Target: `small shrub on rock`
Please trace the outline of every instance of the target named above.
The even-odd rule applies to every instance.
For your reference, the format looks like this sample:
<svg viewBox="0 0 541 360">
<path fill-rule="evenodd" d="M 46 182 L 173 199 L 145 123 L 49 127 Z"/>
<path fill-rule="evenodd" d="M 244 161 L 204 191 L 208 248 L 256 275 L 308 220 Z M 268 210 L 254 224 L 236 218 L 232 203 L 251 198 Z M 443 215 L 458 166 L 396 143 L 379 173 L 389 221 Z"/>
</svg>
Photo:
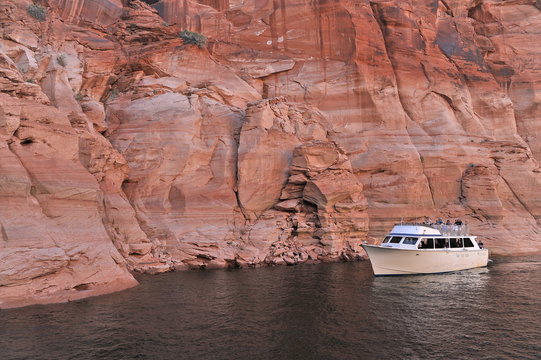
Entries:
<svg viewBox="0 0 541 360">
<path fill-rule="evenodd" d="M 59 54 L 56 58 L 57 62 L 60 66 L 65 67 L 67 65 L 66 60 L 66 55 L 64 54 Z"/>
<path fill-rule="evenodd" d="M 183 40 L 185 44 L 192 44 L 196 45 L 200 48 L 204 48 L 206 45 L 207 39 L 204 35 L 186 30 L 183 30 L 180 34 L 179 32 L 179 37 Z"/>
<path fill-rule="evenodd" d="M 120 93 L 119 89 L 115 88 L 114 88 L 112 89 L 111 89 L 108 95 L 108 100 L 114 100 L 117 96 L 118 98 L 119 93 Z"/>
<path fill-rule="evenodd" d="M 40 21 L 45 21 L 47 16 L 47 12 L 45 8 L 39 5 L 35 4 L 31 4 L 27 7 L 27 11 L 31 16 Z"/>
</svg>

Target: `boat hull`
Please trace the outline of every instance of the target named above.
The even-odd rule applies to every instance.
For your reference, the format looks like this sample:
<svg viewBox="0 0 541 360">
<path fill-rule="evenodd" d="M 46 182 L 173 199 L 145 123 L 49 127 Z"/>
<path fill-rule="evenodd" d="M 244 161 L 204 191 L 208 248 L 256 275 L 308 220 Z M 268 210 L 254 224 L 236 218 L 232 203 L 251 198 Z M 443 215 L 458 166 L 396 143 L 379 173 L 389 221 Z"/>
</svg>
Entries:
<svg viewBox="0 0 541 360">
<path fill-rule="evenodd" d="M 416 250 L 392 248 L 362 244 L 369 257 L 372 265 L 374 275 L 396 275 L 423 274 L 442 273 L 481 267 L 487 266 L 488 261 L 488 249 L 475 249 L 471 250 L 461 249 L 445 249 L 423 250 Z"/>
</svg>

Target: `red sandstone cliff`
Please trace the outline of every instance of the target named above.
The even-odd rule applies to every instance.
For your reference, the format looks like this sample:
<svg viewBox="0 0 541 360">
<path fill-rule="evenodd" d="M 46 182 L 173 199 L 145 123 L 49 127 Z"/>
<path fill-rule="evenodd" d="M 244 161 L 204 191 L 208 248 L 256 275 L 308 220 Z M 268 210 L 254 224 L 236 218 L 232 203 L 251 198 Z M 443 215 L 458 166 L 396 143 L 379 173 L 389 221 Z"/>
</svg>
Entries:
<svg viewBox="0 0 541 360">
<path fill-rule="evenodd" d="M 536 1 L 407 1 L 125 0 L 51 0 L 37 2 L 48 11 L 43 22 L 29 15 L 30 0 L 3 0 L 0 11 L 0 307 L 79 298 L 117 290 L 137 284 L 128 270 L 160 272 L 174 269 L 296 263 L 355 258 L 361 255 L 360 242 L 380 237 L 397 220 L 427 215 L 466 219 L 495 254 L 520 254 L 540 251 L 540 173 L 541 58 L 536 48 L 541 26 L 541 12 Z M 184 44 L 177 34 L 185 28 L 209 37 L 206 49 Z"/>
</svg>

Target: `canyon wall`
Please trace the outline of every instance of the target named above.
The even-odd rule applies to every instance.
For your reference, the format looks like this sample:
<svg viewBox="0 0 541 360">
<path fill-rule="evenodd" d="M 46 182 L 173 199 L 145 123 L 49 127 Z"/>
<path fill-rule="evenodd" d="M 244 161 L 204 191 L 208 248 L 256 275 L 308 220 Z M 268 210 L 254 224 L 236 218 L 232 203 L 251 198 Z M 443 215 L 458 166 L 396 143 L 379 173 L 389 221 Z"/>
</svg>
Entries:
<svg viewBox="0 0 541 360">
<path fill-rule="evenodd" d="M 364 255 L 360 243 L 377 241 L 394 223 L 424 216 L 463 219 L 496 255 L 516 255 L 540 252 L 541 178 L 538 162 L 541 156 L 541 57 L 536 45 L 541 29 L 541 6 L 535 0 L 409 1 L 132 0 L 52 0 L 42 1 L 4 0 L 0 6 L 0 307 L 69 300 L 123 289 L 137 283 L 129 271 L 156 272 L 195 268 L 243 267 L 357 259 Z M 208 39 L 205 46 L 185 44 L 178 34 L 185 29 L 204 34 Z"/>
</svg>

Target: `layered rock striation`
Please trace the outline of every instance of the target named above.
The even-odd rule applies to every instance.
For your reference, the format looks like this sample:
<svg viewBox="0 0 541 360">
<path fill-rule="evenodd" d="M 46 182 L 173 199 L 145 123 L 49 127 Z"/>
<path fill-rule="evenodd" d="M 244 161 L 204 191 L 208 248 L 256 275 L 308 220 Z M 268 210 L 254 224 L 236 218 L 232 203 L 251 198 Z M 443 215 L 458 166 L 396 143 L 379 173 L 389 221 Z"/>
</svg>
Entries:
<svg viewBox="0 0 541 360">
<path fill-rule="evenodd" d="M 537 1 L 502 2 L 489 0 L 408 2 L 389 0 L 308 2 L 304 1 L 112 0 L 37 1 L 4 0 L 0 8 L 0 307 L 74 299 L 122 289 L 137 284 L 130 271 L 156 272 L 193 268 L 241 267 L 357 259 L 362 256 L 361 241 L 375 241 L 400 219 L 412 220 L 422 216 L 462 218 L 495 254 L 523 254 L 541 251 L 539 147 L 541 61 L 534 43 L 541 28 L 541 12 Z M 178 33 L 186 29 L 208 36 L 206 47 L 184 44 Z"/>
</svg>

